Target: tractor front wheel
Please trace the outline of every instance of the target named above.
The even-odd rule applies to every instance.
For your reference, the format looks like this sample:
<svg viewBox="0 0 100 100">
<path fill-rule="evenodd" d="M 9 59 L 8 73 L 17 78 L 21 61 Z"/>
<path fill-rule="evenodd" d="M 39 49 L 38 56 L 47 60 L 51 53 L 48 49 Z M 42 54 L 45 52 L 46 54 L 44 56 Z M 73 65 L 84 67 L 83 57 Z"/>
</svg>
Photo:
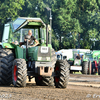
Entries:
<svg viewBox="0 0 100 100">
<path fill-rule="evenodd" d="M 35 77 L 36 86 L 37 85 L 44 86 L 54 86 L 54 78 L 52 77 L 48 77 L 39 76 Z"/>
<path fill-rule="evenodd" d="M 55 65 L 55 74 L 56 76 L 54 78 L 55 86 L 58 88 L 66 88 L 69 80 L 69 66 L 70 66 L 68 62 L 66 61 L 68 60 L 58 60 Z"/>
<path fill-rule="evenodd" d="M 13 64 L 12 73 L 12 77 L 13 83 L 15 87 L 25 87 L 26 85 L 27 72 L 26 61 L 23 59 L 15 59 Z"/>
</svg>

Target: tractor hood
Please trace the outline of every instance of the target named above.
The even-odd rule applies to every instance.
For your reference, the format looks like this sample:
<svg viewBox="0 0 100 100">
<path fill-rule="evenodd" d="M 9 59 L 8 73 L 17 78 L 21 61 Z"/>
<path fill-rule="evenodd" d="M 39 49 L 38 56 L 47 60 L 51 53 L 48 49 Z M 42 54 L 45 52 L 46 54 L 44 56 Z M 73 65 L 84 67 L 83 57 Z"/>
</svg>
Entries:
<svg viewBox="0 0 100 100">
<path fill-rule="evenodd" d="M 33 18 L 23 17 L 19 17 L 14 21 L 13 21 L 11 25 L 12 27 L 13 32 L 15 32 L 21 29 L 21 28 L 26 26 L 27 25 L 32 25 L 39 26 L 43 25 L 41 26 L 46 26 L 43 21 L 39 18 Z"/>
</svg>

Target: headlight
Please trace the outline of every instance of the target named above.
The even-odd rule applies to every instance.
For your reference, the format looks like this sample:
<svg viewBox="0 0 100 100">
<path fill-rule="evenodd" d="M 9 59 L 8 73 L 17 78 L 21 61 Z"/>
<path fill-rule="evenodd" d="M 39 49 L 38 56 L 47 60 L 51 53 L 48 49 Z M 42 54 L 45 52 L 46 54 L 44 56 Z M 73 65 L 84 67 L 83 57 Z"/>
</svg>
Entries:
<svg viewBox="0 0 100 100">
<path fill-rule="evenodd" d="M 42 57 L 38 57 L 38 60 L 42 60 Z"/>
<path fill-rule="evenodd" d="M 47 61 L 51 60 L 50 59 L 50 57 L 46 57 Z"/>
</svg>

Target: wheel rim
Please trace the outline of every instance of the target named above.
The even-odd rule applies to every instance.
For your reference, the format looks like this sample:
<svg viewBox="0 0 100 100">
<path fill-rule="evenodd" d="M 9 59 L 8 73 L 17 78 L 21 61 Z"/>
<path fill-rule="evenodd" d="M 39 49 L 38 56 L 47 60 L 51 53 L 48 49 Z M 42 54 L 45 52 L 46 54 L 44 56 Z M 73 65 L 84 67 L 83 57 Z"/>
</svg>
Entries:
<svg viewBox="0 0 100 100">
<path fill-rule="evenodd" d="M 14 69 L 14 74 L 13 72 L 14 76 L 14 81 L 18 80 L 17 79 L 16 70 L 17 72 L 17 66 L 15 64 Z"/>
<path fill-rule="evenodd" d="M 56 74 L 57 75 L 58 75 L 59 69 L 58 65 L 55 69 Z M 55 79 L 56 82 L 59 82 L 59 77 L 57 76 L 56 75 Z"/>
</svg>

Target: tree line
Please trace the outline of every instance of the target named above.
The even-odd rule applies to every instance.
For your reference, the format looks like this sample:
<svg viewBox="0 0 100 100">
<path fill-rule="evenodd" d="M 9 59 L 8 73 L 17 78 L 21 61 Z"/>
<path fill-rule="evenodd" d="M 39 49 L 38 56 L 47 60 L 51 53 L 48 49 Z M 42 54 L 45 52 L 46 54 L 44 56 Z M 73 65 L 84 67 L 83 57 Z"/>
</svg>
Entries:
<svg viewBox="0 0 100 100">
<path fill-rule="evenodd" d="M 49 24 L 50 11 L 47 10 L 47 7 L 51 8 L 52 14 L 52 43 L 53 47 L 55 50 L 73 48 L 91 49 L 95 49 L 95 50 L 100 48 L 100 25 L 99 20 L 100 22 L 100 0 L 0 0 L 0 35 L 2 38 L 3 26 L 4 24 L 11 20 L 13 20 L 17 18 L 18 16 L 23 17 L 39 17 L 47 24 Z"/>
</svg>

